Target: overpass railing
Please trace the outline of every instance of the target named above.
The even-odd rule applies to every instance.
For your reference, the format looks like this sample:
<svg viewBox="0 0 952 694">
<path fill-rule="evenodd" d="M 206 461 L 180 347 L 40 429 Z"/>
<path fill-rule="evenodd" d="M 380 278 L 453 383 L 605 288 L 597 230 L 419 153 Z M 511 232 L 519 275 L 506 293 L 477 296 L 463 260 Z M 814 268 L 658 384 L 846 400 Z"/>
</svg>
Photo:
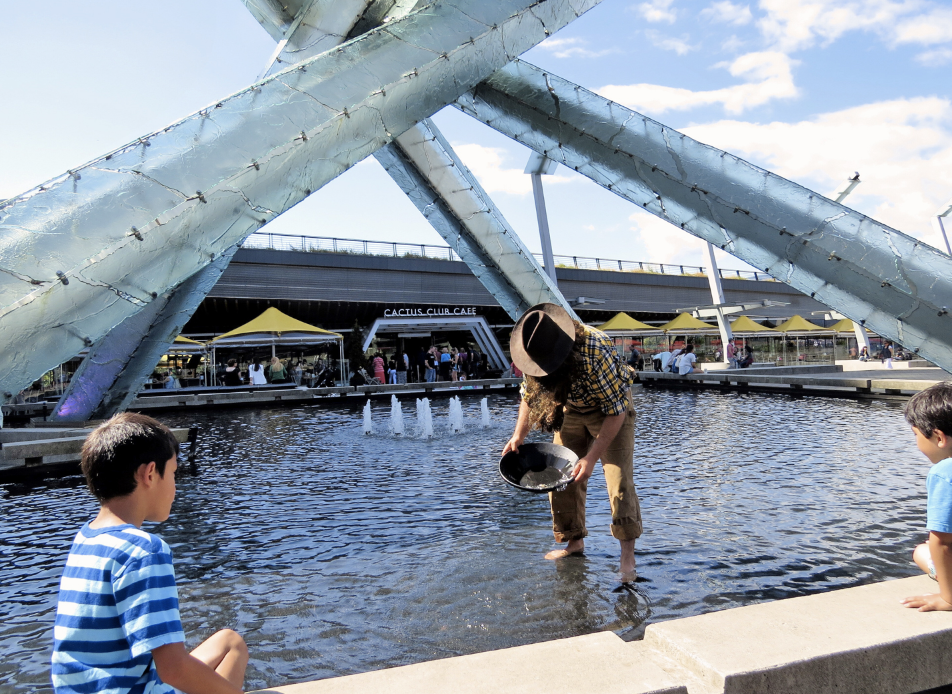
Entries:
<svg viewBox="0 0 952 694">
<path fill-rule="evenodd" d="M 460 261 L 459 256 L 448 246 L 310 236 L 262 232 L 254 232 L 242 244 L 243 248 L 269 249 L 274 250 L 402 257 L 417 257 L 443 260 Z M 689 276 L 707 276 L 706 268 L 698 266 L 562 255 L 554 255 L 556 267 L 611 271 Z M 765 272 L 740 270 L 718 269 L 722 279 L 740 279 L 760 281 L 777 281 Z M 542 254 L 534 254 L 537 259 L 542 263 Z"/>
</svg>

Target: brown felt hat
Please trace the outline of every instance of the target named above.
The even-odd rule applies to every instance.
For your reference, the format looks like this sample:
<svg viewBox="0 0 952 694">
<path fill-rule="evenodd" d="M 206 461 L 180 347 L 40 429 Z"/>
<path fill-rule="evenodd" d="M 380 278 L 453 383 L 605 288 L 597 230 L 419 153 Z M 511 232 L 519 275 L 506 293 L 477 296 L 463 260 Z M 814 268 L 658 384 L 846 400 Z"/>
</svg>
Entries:
<svg viewBox="0 0 952 694">
<path fill-rule="evenodd" d="M 510 350 L 513 362 L 523 373 L 537 377 L 546 376 L 557 370 L 565 361 L 571 353 L 575 340 L 575 329 L 573 319 L 566 310 L 556 304 L 544 303 L 533 306 L 527 310 L 515 325 L 510 338 Z"/>
</svg>

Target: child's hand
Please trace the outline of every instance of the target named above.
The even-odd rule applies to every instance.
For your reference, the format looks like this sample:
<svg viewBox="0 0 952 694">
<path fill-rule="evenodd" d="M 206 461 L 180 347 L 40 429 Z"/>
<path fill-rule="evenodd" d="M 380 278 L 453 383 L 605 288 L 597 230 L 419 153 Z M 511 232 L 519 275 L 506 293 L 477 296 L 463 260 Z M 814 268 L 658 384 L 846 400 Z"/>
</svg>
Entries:
<svg viewBox="0 0 952 694">
<path fill-rule="evenodd" d="M 919 612 L 938 611 L 952 611 L 952 604 L 946 601 L 938 594 L 929 594 L 917 596 L 909 597 L 900 601 L 902 605 L 911 608 L 917 608 Z"/>
</svg>

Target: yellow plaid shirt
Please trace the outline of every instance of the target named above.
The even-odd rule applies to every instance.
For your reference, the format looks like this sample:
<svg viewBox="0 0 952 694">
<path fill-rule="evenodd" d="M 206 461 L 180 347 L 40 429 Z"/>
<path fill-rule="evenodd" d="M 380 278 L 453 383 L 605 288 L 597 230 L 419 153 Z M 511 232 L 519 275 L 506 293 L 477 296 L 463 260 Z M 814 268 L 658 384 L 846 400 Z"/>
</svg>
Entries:
<svg viewBox="0 0 952 694">
<path fill-rule="evenodd" d="M 578 408 L 588 408 L 597 407 L 607 416 L 625 413 L 627 406 L 627 394 L 630 385 L 635 382 L 635 372 L 621 360 L 610 337 L 604 333 L 588 326 L 584 326 L 586 339 L 581 354 L 583 363 L 582 374 L 572 383 L 568 400 L 569 404 Z M 521 390 L 524 398 L 525 392 L 524 385 Z"/>
</svg>

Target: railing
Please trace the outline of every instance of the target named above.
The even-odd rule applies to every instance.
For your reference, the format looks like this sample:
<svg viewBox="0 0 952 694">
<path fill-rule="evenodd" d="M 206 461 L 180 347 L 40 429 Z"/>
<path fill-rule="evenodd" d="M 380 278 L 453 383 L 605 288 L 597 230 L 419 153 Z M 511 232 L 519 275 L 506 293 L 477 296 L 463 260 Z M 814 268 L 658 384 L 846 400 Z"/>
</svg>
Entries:
<svg viewBox="0 0 952 694">
<path fill-rule="evenodd" d="M 400 257 L 416 257 L 445 260 L 460 261 L 459 257 L 450 247 L 424 244 L 418 244 L 282 234 L 256 231 L 243 242 L 241 247 L 293 251 Z M 706 276 L 707 272 L 704 267 L 575 256 L 554 255 L 556 267 L 669 275 Z M 777 281 L 764 272 L 718 269 L 722 279 L 742 279 L 760 281 Z M 541 264 L 542 254 L 534 254 Z"/>
</svg>

